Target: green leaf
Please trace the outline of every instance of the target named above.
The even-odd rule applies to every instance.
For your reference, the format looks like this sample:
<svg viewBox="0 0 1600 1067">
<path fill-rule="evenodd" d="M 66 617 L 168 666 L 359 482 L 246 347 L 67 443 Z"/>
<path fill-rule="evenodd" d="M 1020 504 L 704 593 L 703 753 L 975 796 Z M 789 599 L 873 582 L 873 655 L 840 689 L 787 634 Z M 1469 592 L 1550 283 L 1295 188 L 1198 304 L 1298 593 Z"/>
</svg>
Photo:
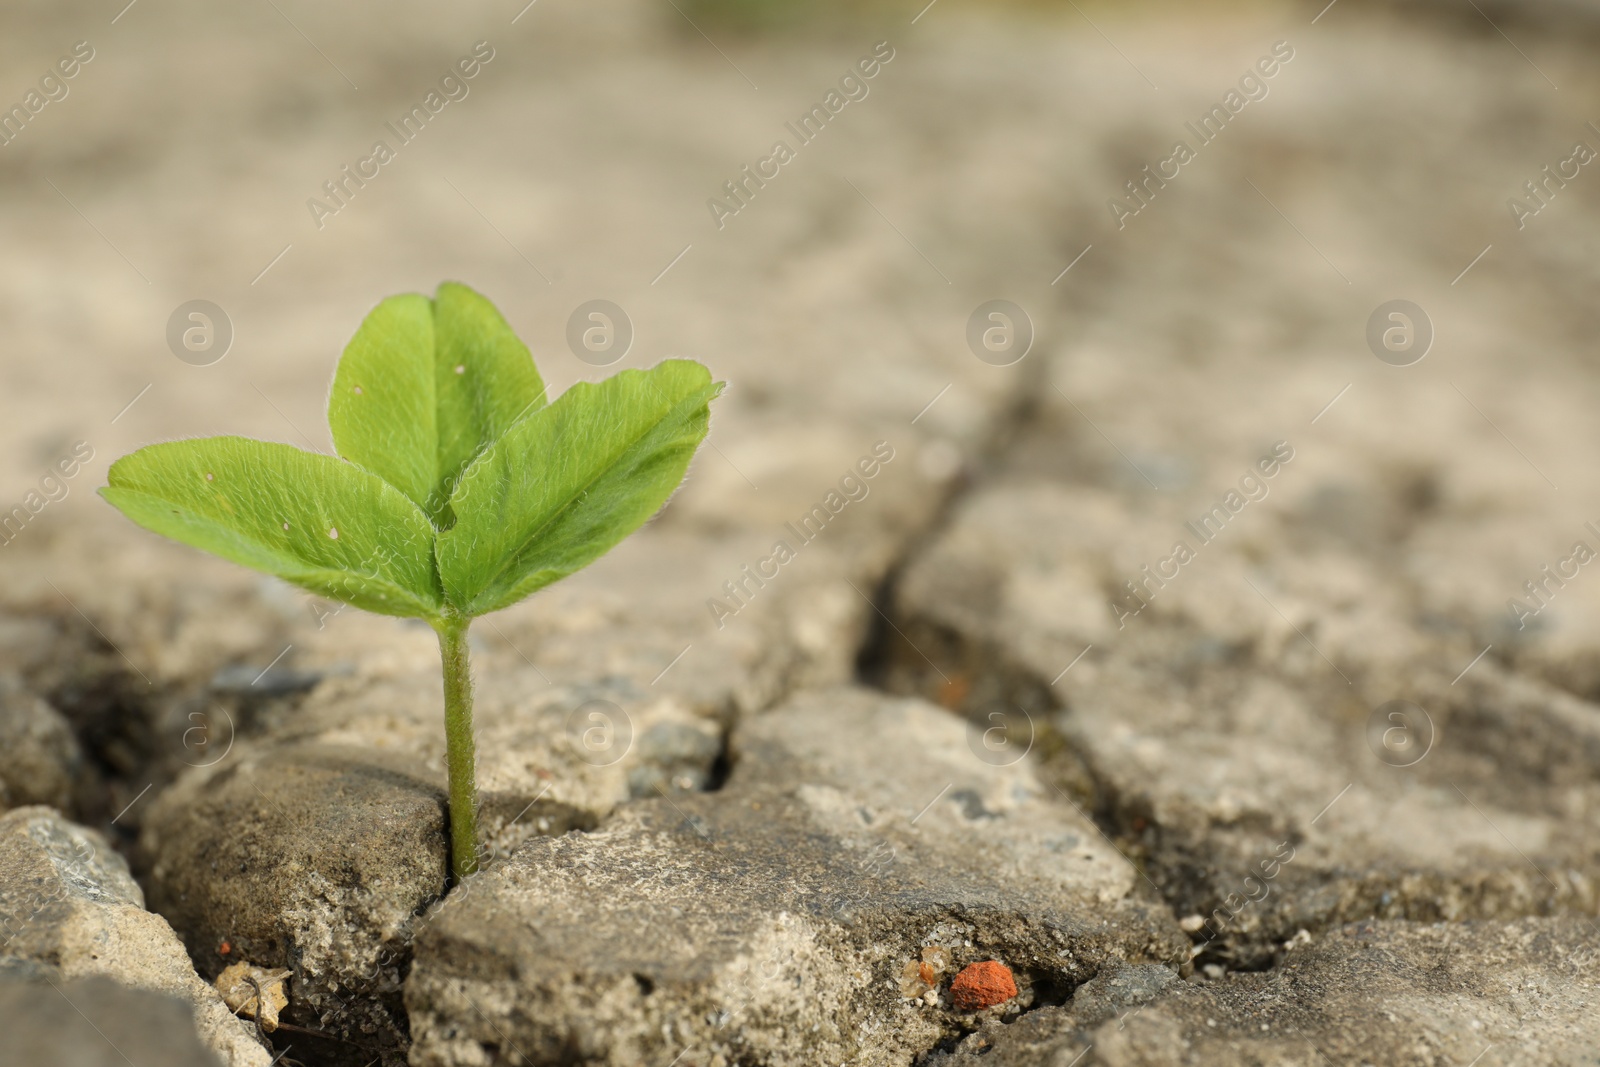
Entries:
<svg viewBox="0 0 1600 1067">
<path fill-rule="evenodd" d="M 378 477 L 334 457 L 241 437 L 215 437 L 151 445 L 114 462 L 101 494 L 128 517 L 148 529 L 288 581 L 312 591 L 381 614 L 436 619 L 443 610 L 442 595 L 432 561 L 434 530 L 418 507 Z"/>
<path fill-rule="evenodd" d="M 445 283 L 432 301 L 417 293 L 383 300 L 365 319 L 339 361 L 329 401 L 329 421 L 336 448 L 342 456 L 382 478 L 419 505 L 438 528 L 452 525 L 449 497 L 462 471 L 521 417 L 545 405 L 545 388 L 530 354 L 489 301 L 464 285 Z"/>
<path fill-rule="evenodd" d="M 437 561 L 447 598 L 458 611 L 474 616 L 504 608 L 592 562 L 649 519 L 679 485 L 694 451 L 708 430 L 709 401 L 722 390 L 703 365 L 674 359 L 647 371 L 628 370 L 596 384 L 575 384 L 554 403 L 522 420 L 477 460 L 461 478 L 451 502 L 458 521 L 437 538 Z"/>
</svg>

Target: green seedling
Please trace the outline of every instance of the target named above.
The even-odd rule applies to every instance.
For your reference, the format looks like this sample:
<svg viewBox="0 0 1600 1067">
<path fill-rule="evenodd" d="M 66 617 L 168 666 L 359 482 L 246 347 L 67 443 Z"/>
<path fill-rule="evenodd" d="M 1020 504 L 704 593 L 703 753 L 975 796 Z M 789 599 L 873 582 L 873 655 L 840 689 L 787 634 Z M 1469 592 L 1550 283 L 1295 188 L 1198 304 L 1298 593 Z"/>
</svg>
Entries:
<svg viewBox="0 0 1600 1067">
<path fill-rule="evenodd" d="M 438 634 L 442 657 L 453 872 L 459 881 L 477 868 L 475 753 L 467 631 L 472 618 L 505 608 L 593 562 L 654 515 L 675 491 L 708 428 L 709 404 L 723 387 L 696 361 L 674 360 L 571 387 L 551 404 L 531 355 L 488 300 L 465 286 L 446 283 L 432 300 L 418 293 L 389 297 L 368 315 L 338 362 L 329 400 L 329 422 L 337 457 L 234 435 L 148 445 L 114 462 L 101 495 L 133 521 L 161 534 L 370 612 L 426 620 Z"/>
</svg>

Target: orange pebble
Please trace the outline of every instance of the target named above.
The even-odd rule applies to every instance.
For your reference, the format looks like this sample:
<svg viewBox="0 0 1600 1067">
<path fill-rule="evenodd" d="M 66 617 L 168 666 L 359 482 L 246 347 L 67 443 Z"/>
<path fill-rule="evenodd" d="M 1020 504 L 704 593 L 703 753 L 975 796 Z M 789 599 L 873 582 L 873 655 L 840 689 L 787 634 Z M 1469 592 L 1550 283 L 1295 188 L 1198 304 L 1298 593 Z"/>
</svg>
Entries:
<svg viewBox="0 0 1600 1067">
<path fill-rule="evenodd" d="M 976 1011 L 988 1008 L 1015 997 L 1018 992 L 1011 970 L 1000 962 L 991 960 L 972 964 L 961 971 L 953 981 L 950 990 L 952 1000 L 956 1007 L 965 1011 Z"/>
</svg>

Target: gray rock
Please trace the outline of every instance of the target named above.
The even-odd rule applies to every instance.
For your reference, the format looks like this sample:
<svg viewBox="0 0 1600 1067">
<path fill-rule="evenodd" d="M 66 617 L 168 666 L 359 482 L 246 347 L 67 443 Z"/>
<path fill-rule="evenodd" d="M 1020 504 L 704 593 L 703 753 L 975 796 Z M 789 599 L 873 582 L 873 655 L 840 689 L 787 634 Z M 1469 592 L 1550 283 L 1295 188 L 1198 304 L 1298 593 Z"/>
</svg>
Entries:
<svg viewBox="0 0 1600 1067">
<path fill-rule="evenodd" d="M 737 728 L 733 773 L 722 792 L 643 800 L 623 808 L 599 831 L 531 840 L 505 862 L 470 880 L 423 920 L 406 994 L 418 1067 L 476 1064 L 517 1056 L 530 1063 L 742 1062 L 768 1064 L 834 1062 L 899 1063 L 976 1023 L 951 1005 L 947 989 L 956 972 L 975 961 L 999 960 L 1012 969 L 1020 994 L 983 1014 L 1003 1017 L 1060 998 L 1067 989 L 1124 960 L 1187 959 L 1187 943 L 1137 874 L 1072 807 L 1038 782 L 1026 758 L 998 767 L 977 757 L 962 723 L 933 707 L 855 689 L 806 694 Z M 920 981 L 924 948 L 935 952 L 932 988 Z"/>
<path fill-rule="evenodd" d="M 477 734 L 480 833 L 491 853 L 506 854 L 529 835 L 592 828 L 630 794 L 659 782 L 670 792 L 702 788 L 722 750 L 720 725 L 698 715 L 687 700 L 611 677 L 583 686 L 552 686 L 536 668 L 499 663 L 475 669 L 474 721 Z M 316 742 L 407 754 L 442 788 L 445 764 L 442 687 L 437 663 L 423 671 L 373 678 L 329 680 L 299 706 L 268 723 L 259 736 L 270 741 Z"/>
<path fill-rule="evenodd" d="M 0 1067 L 125 1067 L 129 1064 L 169 1067 L 220 1067 L 222 1061 L 198 1038 L 189 1006 L 177 998 L 141 989 L 129 988 L 101 975 L 72 981 L 27 982 L 0 977 L 0 1026 L 6 1035 L 0 1043 Z"/>
<path fill-rule="evenodd" d="M 1177 972 L 1171 968 L 1150 964 L 1132 964 L 1103 971 L 1075 990 L 1069 1003 L 1060 1010 L 1071 1018 L 1073 1024 L 1079 1027 L 1092 1027 L 1151 1000 L 1178 978 Z"/>
<path fill-rule="evenodd" d="M 152 905 L 175 925 L 208 978 L 238 959 L 291 970 L 289 1022 L 335 1035 L 355 1047 L 403 1051 L 407 1029 L 399 990 L 409 962 L 414 918 L 445 889 L 448 860 L 442 698 L 437 671 L 430 675 L 330 680 L 296 708 L 283 710 L 218 764 L 191 771 L 160 796 L 147 814 L 142 846 L 151 859 Z M 527 667 L 478 672 L 475 714 L 479 745 L 480 831 L 492 861 L 532 835 L 593 828 L 630 794 L 696 790 L 704 785 L 722 748 L 717 726 L 696 717 L 680 699 L 645 694 L 624 684 L 554 689 Z"/>
<path fill-rule="evenodd" d="M 83 759 L 78 743 L 65 719 L 48 703 L 25 688 L 14 675 L 0 676 L 0 807 L 42 804 L 69 811 L 73 808 L 75 779 L 82 773 Z"/>
<path fill-rule="evenodd" d="M 1600 1039 L 1600 1025 L 1593 1008 L 1600 991 L 1600 935 L 1589 920 L 1569 918 L 1425 925 L 1402 922 L 1367 922 L 1340 927 L 1309 943 L 1298 942 L 1281 966 L 1264 973 L 1234 973 L 1214 981 L 1175 982 L 1149 1002 L 1098 1024 L 1073 1016 L 1077 996 L 1064 1008 L 1046 1008 L 1011 1028 L 989 1027 L 963 1040 L 952 1053 L 929 1058 L 929 1066 L 984 1063 L 985 1067 L 1060 1067 L 1069 1063 L 1110 1067 L 1192 1067 L 1220 1063 L 1246 1063 L 1274 1067 L 1316 1063 L 1416 1067 L 1480 1062 L 1509 1066 L 1590 1064 Z"/>
<path fill-rule="evenodd" d="M 1221 961 L 1258 965 L 1295 932 L 1370 916 L 1428 921 L 1594 912 L 1600 901 L 1600 867 L 1585 829 L 1600 810 L 1594 775 L 1600 764 L 1600 709 L 1481 663 L 1469 685 L 1421 670 L 1404 679 L 1372 674 L 1353 697 L 1326 683 L 1301 686 L 1269 669 L 1241 664 L 1199 665 L 1163 682 L 1150 658 L 1136 666 L 1110 667 L 1074 688 L 1073 708 L 1058 718 L 1065 736 L 1095 769 L 1106 808 L 1164 886 L 1180 916 L 1202 919 L 1195 938 Z M 1432 724 L 1434 750 L 1383 751 L 1385 731 L 1407 729 L 1383 710 L 1388 698 L 1405 692 L 1419 702 Z M 1419 762 L 1393 767 L 1384 760 Z"/>
<path fill-rule="evenodd" d="M 200 1040 L 230 1067 L 265 1067 L 271 1059 L 251 1028 L 230 1013 L 215 990 L 201 980 L 167 921 L 143 909 L 143 898 L 126 865 L 98 834 L 69 822 L 48 808 L 19 808 L 0 818 L 0 929 L 5 939 L 0 952 L 25 962 L 7 970 L 11 976 L 72 980 L 100 975 L 130 988 L 177 999 L 189 1019 L 180 1032 L 198 1032 Z M 27 963 L 45 966 L 47 974 L 30 973 Z"/>
<path fill-rule="evenodd" d="M 661 722 L 649 727 L 639 740 L 639 759 L 629 772 L 630 795 L 635 798 L 652 796 L 659 792 L 700 791 L 709 785 L 722 749 L 720 739 L 700 726 L 676 722 Z"/>
<path fill-rule="evenodd" d="M 1047 739 L 1049 774 L 1106 817 L 1191 930 L 1207 961 L 1261 967 L 1294 934 L 1371 916 L 1428 921 L 1572 912 L 1590 914 L 1600 905 L 1600 865 L 1583 829 L 1600 816 L 1600 707 L 1485 659 L 1458 681 L 1435 664 L 1466 664 L 1473 655 L 1450 639 L 1403 626 L 1391 644 L 1415 651 L 1415 661 L 1317 632 L 1316 646 L 1339 660 L 1335 669 L 1244 582 L 1252 575 L 1242 555 L 1219 543 L 1119 629 L 1105 605 L 1119 539 L 1139 524 L 1130 508 L 1109 494 L 1020 478 L 965 500 L 948 529 L 907 569 L 896 602 L 903 640 L 890 655 L 889 685 L 942 698 L 980 720 L 997 709 L 1030 716 Z M 1380 709 L 1394 698 L 1412 701 L 1426 714 L 1401 728 Z M 1208 595 L 1225 575 L 1255 607 Z M 1302 632 L 1323 616 L 1290 604 Z M 1381 587 L 1376 564 L 1362 563 L 1359 580 Z M 1271 599 L 1285 596 L 1257 571 L 1253 579 Z"/>
<path fill-rule="evenodd" d="M 154 859 L 148 879 L 152 906 L 171 921 L 208 980 L 234 961 L 290 969 L 288 1023 L 327 1033 L 350 1048 L 403 1049 L 406 1026 L 398 988 L 409 958 L 408 927 L 413 916 L 444 891 L 448 869 L 445 796 L 439 775 L 406 753 L 311 742 L 238 747 L 225 762 L 186 775 L 154 801 L 145 823 L 142 847 Z"/>
<path fill-rule="evenodd" d="M 57 812 L 39 807 L 17 810 L 6 817 L 8 854 L 18 875 L 23 871 L 47 876 L 59 892 L 50 892 L 36 901 L 37 908 L 48 909 L 67 899 L 102 905 L 127 905 L 142 909 L 145 905 L 143 893 L 120 855 L 111 849 L 99 834 L 69 822 Z M 5 886 L 8 913 L 14 916 L 24 914 L 29 900 L 23 882 L 14 877 Z"/>
</svg>

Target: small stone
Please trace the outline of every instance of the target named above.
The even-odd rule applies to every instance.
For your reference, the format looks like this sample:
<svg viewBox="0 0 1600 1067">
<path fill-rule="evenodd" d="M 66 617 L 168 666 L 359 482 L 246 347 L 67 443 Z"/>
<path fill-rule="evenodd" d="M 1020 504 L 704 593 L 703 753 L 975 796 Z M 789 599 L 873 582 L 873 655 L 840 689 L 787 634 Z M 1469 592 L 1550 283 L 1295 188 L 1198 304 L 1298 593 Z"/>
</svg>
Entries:
<svg viewBox="0 0 1600 1067">
<path fill-rule="evenodd" d="M 1011 970 L 1000 962 L 991 960 L 972 964 L 961 971 L 951 985 L 951 997 L 957 1008 L 966 1011 L 979 1011 L 1004 1002 L 1016 996 L 1018 991 Z"/>
<path fill-rule="evenodd" d="M 898 980 L 899 988 L 902 996 L 912 999 L 918 998 L 930 990 L 930 983 L 923 978 L 922 969 L 925 965 L 914 960 L 905 962 Z"/>
<path fill-rule="evenodd" d="M 258 967 L 246 961 L 240 961 L 225 968 L 213 983 L 231 1011 L 257 1020 L 263 1032 L 274 1032 L 278 1026 L 279 1013 L 289 1005 L 284 986 L 291 972 L 286 969 L 271 969 Z"/>
<path fill-rule="evenodd" d="M 919 974 L 923 982 L 930 986 L 937 986 L 950 966 L 949 950 L 941 946 L 927 946 L 921 950 L 921 963 L 919 967 Z"/>
<path fill-rule="evenodd" d="M 635 752 L 629 752 L 631 766 L 628 775 L 629 793 L 634 798 L 654 796 L 659 792 L 690 792 L 702 790 L 709 779 L 713 765 L 721 750 L 721 741 L 712 724 L 685 719 L 662 721 L 642 731 Z"/>
</svg>

